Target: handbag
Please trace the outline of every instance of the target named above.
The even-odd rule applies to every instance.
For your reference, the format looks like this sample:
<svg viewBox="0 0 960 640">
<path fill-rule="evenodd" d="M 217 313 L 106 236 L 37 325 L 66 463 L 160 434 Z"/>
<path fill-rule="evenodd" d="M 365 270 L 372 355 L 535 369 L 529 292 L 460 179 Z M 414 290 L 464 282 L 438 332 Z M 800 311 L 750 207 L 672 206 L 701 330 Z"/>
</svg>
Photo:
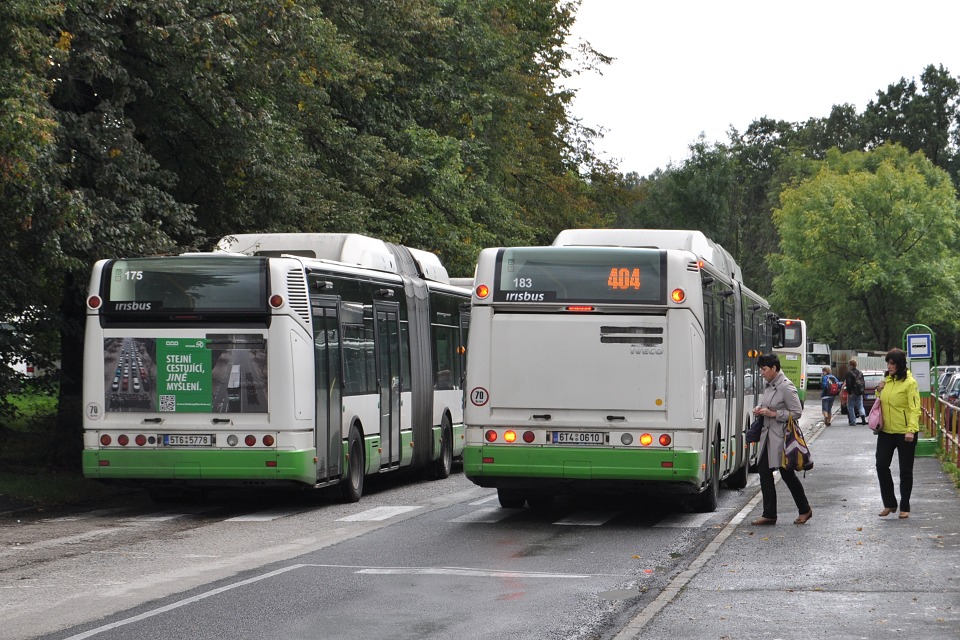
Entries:
<svg viewBox="0 0 960 640">
<path fill-rule="evenodd" d="M 809 448 L 801 430 L 791 414 L 785 427 L 784 434 L 784 442 L 780 467 L 784 469 L 791 469 L 795 471 L 806 471 L 812 469 L 814 465 Z"/>
<path fill-rule="evenodd" d="M 883 430 L 883 419 L 880 399 L 877 396 L 867 418 L 867 423 L 872 432 L 877 435 Z"/>
<path fill-rule="evenodd" d="M 760 441 L 760 439 L 764 422 L 763 416 L 757 416 L 750 425 L 745 435 L 745 439 L 747 443 L 756 443 Z"/>
</svg>

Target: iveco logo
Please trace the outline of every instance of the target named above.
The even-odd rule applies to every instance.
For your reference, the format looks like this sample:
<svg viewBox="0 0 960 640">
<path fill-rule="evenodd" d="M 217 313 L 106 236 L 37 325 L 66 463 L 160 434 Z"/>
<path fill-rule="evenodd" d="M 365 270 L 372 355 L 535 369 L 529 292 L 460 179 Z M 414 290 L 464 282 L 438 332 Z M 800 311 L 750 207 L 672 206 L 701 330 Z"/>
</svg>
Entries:
<svg viewBox="0 0 960 640">
<path fill-rule="evenodd" d="M 636 345 L 631 345 L 630 352 L 632 354 L 655 355 L 663 355 L 663 347 L 656 347 Z"/>
</svg>

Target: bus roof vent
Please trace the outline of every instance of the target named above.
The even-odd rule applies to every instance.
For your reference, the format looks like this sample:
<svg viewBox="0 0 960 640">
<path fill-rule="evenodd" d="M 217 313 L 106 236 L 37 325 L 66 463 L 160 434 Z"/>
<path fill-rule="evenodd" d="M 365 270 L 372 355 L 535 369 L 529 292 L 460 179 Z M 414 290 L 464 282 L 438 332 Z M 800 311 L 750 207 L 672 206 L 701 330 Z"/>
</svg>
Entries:
<svg viewBox="0 0 960 640">
<path fill-rule="evenodd" d="M 425 251 L 407 247 L 413 257 L 423 278 L 427 280 L 448 284 L 451 282 L 447 271 L 435 254 Z"/>
<path fill-rule="evenodd" d="M 289 297 L 288 304 L 295 313 L 302 318 L 305 324 L 309 325 L 310 311 L 310 306 L 307 291 L 307 286 L 303 268 L 292 268 L 287 271 L 287 289 Z"/>
<path fill-rule="evenodd" d="M 262 234 L 238 234 L 226 236 L 219 241 L 214 251 L 221 252 L 241 253 L 247 255 L 276 257 L 287 255 L 333 261 L 349 265 L 394 273 L 399 273 L 396 260 L 383 241 L 358 234 L 316 233 L 266 233 Z"/>
<path fill-rule="evenodd" d="M 569 229 L 560 232 L 552 244 L 556 246 L 602 246 L 648 248 L 663 250 L 677 250 L 688 251 L 714 266 L 727 276 L 741 278 L 740 269 L 726 251 L 699 231 L 692 230 L 628 229 Z"/>
</svg>

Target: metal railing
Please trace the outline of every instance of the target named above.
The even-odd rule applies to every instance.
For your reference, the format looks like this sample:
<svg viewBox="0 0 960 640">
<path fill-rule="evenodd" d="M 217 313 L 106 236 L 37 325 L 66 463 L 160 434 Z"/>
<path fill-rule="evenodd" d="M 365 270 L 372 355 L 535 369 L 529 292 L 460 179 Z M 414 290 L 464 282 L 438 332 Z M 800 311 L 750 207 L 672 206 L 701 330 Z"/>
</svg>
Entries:
<svg viewBox="0 0 960 640">
<path fill-rule="evenodd" d="M 957 434 L 960 429 L 960 407 L 952 405 L 941 398 L 932 395 L 921 399 L 921 420 L 922 434 L 928 438 L 935 438 L 944 455 L 944 459 L 960 467 L 960 439 Z"/>
</svg>

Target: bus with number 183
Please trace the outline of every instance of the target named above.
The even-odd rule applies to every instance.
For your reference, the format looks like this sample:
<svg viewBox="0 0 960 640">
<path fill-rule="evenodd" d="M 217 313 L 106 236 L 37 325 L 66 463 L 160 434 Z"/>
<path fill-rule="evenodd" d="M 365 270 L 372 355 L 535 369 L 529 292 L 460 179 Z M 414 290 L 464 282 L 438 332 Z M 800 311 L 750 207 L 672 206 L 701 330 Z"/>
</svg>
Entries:
<svg viewBox="0 0 960 640">
<path fill-rule="evenodd" d="M 754 366 L 757 355 L 771 350 L 776 321 L 765 300 L 744 285 L 739 267 L 723 248 L 695 230 L 564 230 L 550 247 L 485 248 L 478 258 L 473 291 L 467 379 L 465 475 L 477 485 L 496 488 L 503 507 L 546 506 L 559 494 L 580 491 L 653 491 L 678 495 L 702 513 L 716 510 L 721 481 L 734 488 L 743 488 L 756 447 L 744 441 L 762 381 Z"/>
</svg>

